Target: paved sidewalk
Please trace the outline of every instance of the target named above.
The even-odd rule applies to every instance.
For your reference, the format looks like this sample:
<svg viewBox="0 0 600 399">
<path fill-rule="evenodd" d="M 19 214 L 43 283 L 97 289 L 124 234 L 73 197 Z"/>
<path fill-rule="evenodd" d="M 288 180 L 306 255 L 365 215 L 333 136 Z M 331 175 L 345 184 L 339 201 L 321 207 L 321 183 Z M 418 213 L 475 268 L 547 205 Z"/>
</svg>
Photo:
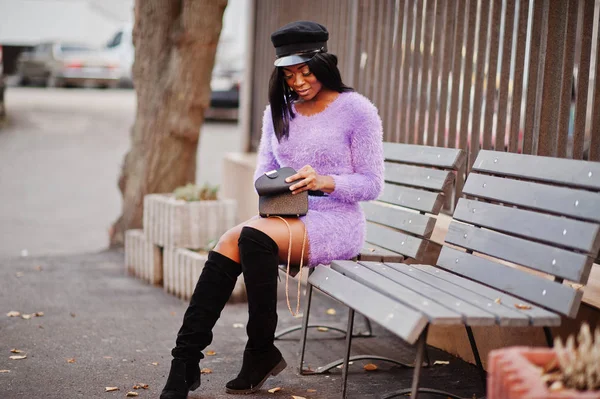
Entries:
<svg viewBox="0 0 600 399">
<path fill-rule="evenodd" d="M 0 398 L 122 398 L 138 383 L 149 384 L 148 390 L 139 390 L 139 398 L 157 398 L 166 379 L 170 360 L 169 353 L 187 304 L 163 291 L 126 275 L 123 270 L 123 253 L 114 251 L 78 255 L 35 258 L 0 259 L 0 370 L 11 370 L 0 374 Z M 238 373 L 241 362 L 241 352 L 245 343 L 245 329 L 232 327 L 237 323 L 245 324 L 247 319 L 246 303 L 227 305 L 214 331 L 215 339 L 210 349 L 217 353 L 201 361 L 201 367 L 211 368 L 214 373 L 203 375 L 201 388 L 191 394 L 190 398 L 232 398 L 224 392 L 224 384 Z M 329 375 L 299 376 L 296 371 L 299 347 L 296 336 L 278 343 L 290 367 L 278 376 L 269 379 L 261 392 L 245 398 L 289 398 L 293 395 L 309 398 L 340 398 L 341 370 L 337 369 Z M 379 371 L 367 372 L 361 367 L 368 362 L 357 362 L 351 369 L 349 380 L 349 398 L 378 398 L 382 393 L 410 386 L 412 370 L 378 363 Z M 450 390 L 468 398 L 483 394 L 475 368 L 432 348 L 430 352 L 431 360 L 449 360 L 451 364 L 424 370 L 423 385 Z M 414 351 L 376 325 L 377 339 L 355 339 L 353 354 L 375 353 L 400 359 L 408 363 L 414 360 Z M 344 340 L 334 333 L 313 331 L 310 335 L 307 352 L 307 363 L 314 369 L 343 355 Z M 315 301 L 311 320 L 327 321 L 339 327 L 344 327 L 347 313 L 344 308 L 320 294 Z M 284 284 L 280 284 L 279 308 L 280 328 L 299 323 L 287 311 L 283 290 Z M 6 316 L 9 311 L 27 313 L 43 312 L 44 316 L 28 319 Z M 12 348 L 22 350 L 28 357 L 23 360 L 9 360 Z M 265 390 L 282 386 L 282 391 L 272 395 Z M 120 387 L 118 392 L 104 392 L 107 386 Z M 336 308 L 337 314 L 333 316 L 326 313 L 327 308 Z M 358 316 L 357 328 L 363 321 Z"/>
</svg>

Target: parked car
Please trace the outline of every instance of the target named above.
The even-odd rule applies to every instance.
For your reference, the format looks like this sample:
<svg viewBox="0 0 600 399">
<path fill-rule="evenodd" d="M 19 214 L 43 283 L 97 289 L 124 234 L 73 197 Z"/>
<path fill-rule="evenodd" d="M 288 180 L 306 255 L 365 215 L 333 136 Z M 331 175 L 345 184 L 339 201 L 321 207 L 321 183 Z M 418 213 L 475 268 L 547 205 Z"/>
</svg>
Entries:
<svg viewBox="0 0 600 399">
<path fill-rule="evenodd" d="M 132 25 L 126 25 L 115 33 L 110 39 L 106 45 L 103 51 L 106 52 L 107 56 L 118 61 L 118 66 L 117 70 L 119 87 L 133 87 L 132 69 L 134 58 L 134 49 L 132 41 Z"/>
<path fill-rule="evenodd" d="M 35 46 L 32 51 L 22 52 L 17 61 L 17 74 L 22 85 L 26 85 L 34 83 L 42 84 L 51 87 L 74 86 L 87 86 L 116 87 L 118 83 L 118 72 L 119 64 L 117 59 L 111 55 L 84 44 L 60 42 L 47 42 Z"/>
<path fill-rule="evenodd" d="M 241 72 L 224 70 L 215 65 L 211 79 L 211 101 L 210 106 L 214 108 L 223 108 L 230 109 L 239 107 L 239 96 L 241 76 Z"/>
</svg>

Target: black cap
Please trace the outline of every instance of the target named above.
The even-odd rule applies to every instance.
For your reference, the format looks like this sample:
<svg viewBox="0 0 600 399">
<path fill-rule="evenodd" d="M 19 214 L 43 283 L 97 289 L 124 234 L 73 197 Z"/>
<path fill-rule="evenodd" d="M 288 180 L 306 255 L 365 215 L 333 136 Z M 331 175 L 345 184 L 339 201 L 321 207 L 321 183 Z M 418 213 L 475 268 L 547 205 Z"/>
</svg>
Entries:
<svg viewBox="0 0 600 399">
<path fill-rule="evenodd" d="M 298 64 L 306 62 L 312 58 L 317 52 L 327 52 L 327 42 L 329 34 L 326 28 L 322 25 L 312 21 L 295 21 L 280 28 L 271 34 L 271 40 L 275 48 L 277 58 L 273 65 L 280 67 Z"/>
</svg>

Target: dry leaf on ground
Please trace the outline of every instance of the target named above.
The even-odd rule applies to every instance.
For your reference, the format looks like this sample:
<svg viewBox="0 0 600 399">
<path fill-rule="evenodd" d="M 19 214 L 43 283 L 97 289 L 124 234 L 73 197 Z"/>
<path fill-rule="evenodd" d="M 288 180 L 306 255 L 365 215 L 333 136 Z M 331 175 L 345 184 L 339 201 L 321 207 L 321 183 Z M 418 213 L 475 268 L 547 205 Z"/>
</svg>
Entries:
<svg viewBox="0 0 600 399">
<path fill-rule="evenodd" d="M 32 318 L 32 314 L 23 314 L 20 316 L 24 319 L 28 320 Z"/>
<path fill-rule="evenodd" d="M 0 373 L 10 373 L 10 370 L 2 369 L 4 370 L 0 370 Z"/>
<path fill-rule="evenodd" d="M 437 360 L 435 361 L 434 361 L 433 365 L 448 365 L 449 363 L 449 361 L 445 361 Z"/>
<path fill-rule="evenodd" d="M 315 389 L 307 389 L 308 394 L 309 393 L 314 393 L 318 391 Z"/>
<path fill-rule="evenodd" d="M 129 397 L 137 397 L 139 394 L 137 392 L 129 391 L 131 392 L 127 392 L 126 396 Z"/>
<path fill-rule="evenodd" d="M 200 370 L 201 374 L 210 374 L 212 373 L 212 369 L 208 368 L 203 368 Z"/>
<path fill-rule="evenodd" d="M 68 358 L 67 361 L 67 363 L 75 363 L 76 361 L 76 359 L 74 358 Z"/>
<path fill-rule="evenodd" d="M 117 387 L 105 387 L 105 392 L 119 391 L 118 390 L 120 389 Z"/>
<path fill-rule="evenodd" d="M 494 300 L 494 302 L 498 304 L 501 304 L 501 298 L 499 297 Z"/>
<path fill-rule="evenodd" d="M 519 303 L 514 305 L 516 308 L 525 310 L 533 308 L 529 305 L 527 305 Z"/>
<path fill-rule="evenodd" d="M 38 265 L 35 269 L 38 271 L 42 271 L 43 269 L 43 267 Z"/>
<path fill-rule="evenodd" d="M 363 368 L 367 371 L 373 371 L 378 369 L 378 367 L 374 364 L 370 363 L 365 365 L 364 366 Z"/>
<path fill-rule="evenodd" d="M 268 392 L 271 393 L 275 393 L 282 390 L 282 388 L 280 387 L 274 387 L 276 388 L 269 389 Z"/>
<path fill-rule="evenodd" d="M 10 317 L 17 317 L 21 316 L 21 313 L 17 311 L 11 311 L 7 313 L 7 316 Z"/>
<path fill-rule="evenodd" d="M 325 327 L 317 327 L 317 331 L 324 332 L 330 331 L 329 330 L 329 328 Z"/>
<path fill-rule="evenodd" d="M 22 351 L 18 349 L 11 349 L 11 351 L 9 352 L 14 353 L 22 353 Z"/>
<path fill-rule="evenodd" d="M 103 356 L 104 359 L 112 359 L 112 357 L 110 356 Z"/>
<path fill-rule="evenodd" d="M 336 310 L 332 308 L 329 309 L 325 312 L 329 315 L 334 315 L 336 314 Z"/>
<path fill-rule="evenodd" d="M 304 397 L 300 396 L 292 395 L 292 398 L 295 399 L 307 399 Z"/>
<path fill-rule="evenodd" d="M 210 350 L 206 352 L 207 357 L 208 356 L 212 356 L 216 355 L 216 352 L 214 350 Z"/>
<path fill-rule="evenodd" d="M 17 355 L 13 356 L 8 357 L 13 360 L 21 360 L 27 358 L 27 356 L 25 355 L 19 356 L 21 355 Z"/>
<path fill-rule="evenodd" d="M 152 362 L 151 364 L 154 366 L 158 366 L 160 364 L 157 362 Z"/>
<path fill-rule="evenodd" d="M 44 316 L 44 312 L 37 312 L 33 314 L 34 316 L 38 317 L 42 317 Z"/>
<path fill-rule="evenodd" d="M 70 313 L 70 316 L 74 318 L 76 317 L 76 314 L 74 313 Z"/>
</svg>

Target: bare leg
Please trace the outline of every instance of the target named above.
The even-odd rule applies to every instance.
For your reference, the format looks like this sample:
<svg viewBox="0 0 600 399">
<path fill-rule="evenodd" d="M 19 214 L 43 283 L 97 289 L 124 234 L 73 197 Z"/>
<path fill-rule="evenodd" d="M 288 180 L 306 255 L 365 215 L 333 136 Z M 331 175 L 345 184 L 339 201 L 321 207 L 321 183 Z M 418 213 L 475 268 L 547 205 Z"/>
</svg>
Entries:
<svg viewBox="0 0 600 399">
<path fill-rule="evenodd" d="M 238 241 L 241 231 L 244 226 L 249 226 L 261 231 L 266 234 L 277 243 L 279 250 L 279 256 L 281 264 L 286 264 L 287 262 L 289 243 L 289 233 L 287 225 L 281 220 L 277 218 L 254 218 L 240 224 L 227 231 L 220 239 L 214 250 L 239 263 L 240 259 L 238 245 Z M 292 254 L 291 261 L 292 265 L 299 265 L 305 228 L 304 224 L 299 218 L 286 218 L 292 231 Z M 303 264 L 307 265 L 309 249 L 309 243 L 307 239 L 304 255 L 304 260 Z"/>
</svg>

